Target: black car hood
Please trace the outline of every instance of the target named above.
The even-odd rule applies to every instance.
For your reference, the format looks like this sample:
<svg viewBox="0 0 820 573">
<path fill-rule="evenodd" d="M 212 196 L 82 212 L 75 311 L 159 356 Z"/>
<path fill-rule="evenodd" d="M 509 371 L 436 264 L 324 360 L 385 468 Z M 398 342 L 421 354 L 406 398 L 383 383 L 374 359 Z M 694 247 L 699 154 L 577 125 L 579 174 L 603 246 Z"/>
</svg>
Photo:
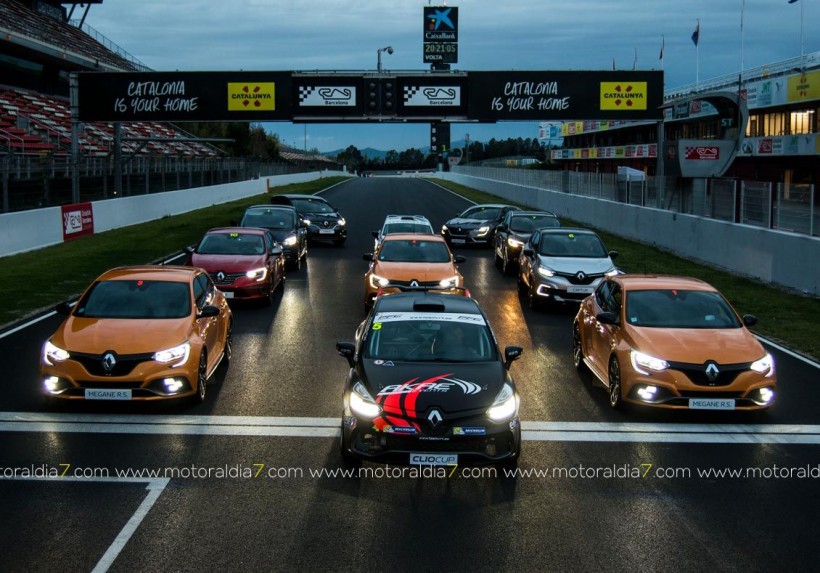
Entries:
<svg viewBox="0 0 820 573">
<path fill-rule="evenodd" d="M 447 227 L 454 226 L 465 228 L 477 228 L 483 225 L 494 225 L 495 221 L 493 220 L 481 219 L 463 218 L 457 217 L 446 222 Z"/>
<path fill-rule="evenodd" d="M 470 363 L 448 362 L 426 363 L 370 360 L 366 358 L 361 367 L 362 380 L 371 396 L 383 408 L 385 413 L 415 418 L 421 416 L 428 408 L 437 407 L 448 413 L 463 412 L 490 408 L 507 378 L 506 370 L 500 362 L 474 362 Z"/>
<path fill-rule="evenodd" d="M 285 230 L 278 229 L 274 230 L 270 230 L 271 234 L 273 235 L 277 242 L 283 242 L 287 237 L 295 234 L 294 230 Z"/>
<path fill-rule="evenodd" d="M 334 223 L 341 218 L 340 214 L 336 213 L 305 213 L 304 217 L 308 219 L 313 223 L 317 221 L 333 221 Z"/>
</svg>

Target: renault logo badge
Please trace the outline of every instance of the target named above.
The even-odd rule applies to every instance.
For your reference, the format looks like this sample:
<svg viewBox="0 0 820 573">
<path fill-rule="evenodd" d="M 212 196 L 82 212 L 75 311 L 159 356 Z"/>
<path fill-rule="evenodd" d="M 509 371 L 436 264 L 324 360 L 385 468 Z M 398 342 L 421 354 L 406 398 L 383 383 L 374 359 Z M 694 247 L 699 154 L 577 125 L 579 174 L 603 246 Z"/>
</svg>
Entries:
<svg viewBox="0 0 820 573">
<path fill-rule="evenodd" d="M 427 418 L 433 428 L 435 428 L 443 421 L 443 417 L 437 409 L 433 409 L 430 413 Z"/>
<path fill-rule="evenodd" d="M 419 285 L 418 281 L 417 280 L 413 280 L 410 282 L 410 286 L 413 287 L 418 287 Z"/>
<path fill-rule="evenodd" d="M 576 279 L 579 281 L 581 281 L 585 280 L 586 276 L 586 275 L 583 271 L 579 271 L 576 275 Z"/>
<path fill-rule="evenodd" d="M 102 357 L 102 366 L 104 370 L 109 375 L 115 366 L 116 366 L 117 362 L 116 358 L 113 352 L 110 351 L 105 353 Z"/>
<path fill-rule="evenodd" d="M 706 366 L 705 373 L 710 383 L 714 385 L 720 373 L 720 371 L 716 363 L 710 361 Z"/>
<path fill-rule="evenodd" d="M 221 283 L 225 281 L 226 276 L 224 272 L 220 271 L 216 274 L 216 280 Z"/>
</svg>

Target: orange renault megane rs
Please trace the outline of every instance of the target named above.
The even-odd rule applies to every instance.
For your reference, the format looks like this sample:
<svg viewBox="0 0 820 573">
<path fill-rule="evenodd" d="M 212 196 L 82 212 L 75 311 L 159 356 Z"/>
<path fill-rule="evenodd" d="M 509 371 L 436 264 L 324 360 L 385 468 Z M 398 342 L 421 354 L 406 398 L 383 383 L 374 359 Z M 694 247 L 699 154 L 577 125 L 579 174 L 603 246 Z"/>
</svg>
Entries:
<svg viewBox="0 0 820 573">
<path fill-rule="evenodd" d="M 63 302 L 56 311 L 67 316 L 57 331 L 45 342 L 40 361 L 40 381 L 43 393 L 50 400 L 155 400 L 188 397 L 201 401 L 205 399 L 207 381 L 222 360 L 230 361 L 232 346 L 232 313 L 222 292 L 218 290 L 203 269 L 178 266 L 139 266 L 115 268 L 104 273 L 91 284 L 73 308 Z"/>
<path fill-rule="evenodd" d="M 607 278 L 581 305 L 574 322 L 573 337 L 573 354 L 576 367 L 586 366 L 608 388 L 611 406 L 618 409 L 624 402 L 674 409 L 763 410 L 772 405 L 777 390 L 774 360 L 747 328 L 755 324 L 756 318 L 746 314 L 741 318 L 719 292 L 708 284 L 698 279 L 668 276 L 621 275 Z"/>
</svg>

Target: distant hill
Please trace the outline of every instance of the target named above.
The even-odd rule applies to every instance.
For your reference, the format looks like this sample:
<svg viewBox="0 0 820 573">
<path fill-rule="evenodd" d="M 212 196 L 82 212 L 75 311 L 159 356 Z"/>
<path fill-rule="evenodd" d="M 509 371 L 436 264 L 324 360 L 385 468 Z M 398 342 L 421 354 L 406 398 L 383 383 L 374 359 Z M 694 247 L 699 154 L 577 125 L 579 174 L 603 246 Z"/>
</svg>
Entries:
<svg viewBox="0 0 820 573">
<path fill-rule="evenodd" d="M 359 149 L 364 158 L 370 159 L 384 159 L 387 153 L 387 150 L 380 150 L 372 148 Z M 345 149 L 338 149 L 336 150 L 320 153 L 326 157 L 335 157 L 339 154 L 345 151 Z M 464 147 L 465 143 L 464 139 L 458 141 L 452 142 L 452 147 Z M 418 148 L 421 153 L 425 155 L 429 154 L 429 146 L 422 147 Z M 396 149 L 396 151 L 400 153 L 407 149 Z"/>
</svg>

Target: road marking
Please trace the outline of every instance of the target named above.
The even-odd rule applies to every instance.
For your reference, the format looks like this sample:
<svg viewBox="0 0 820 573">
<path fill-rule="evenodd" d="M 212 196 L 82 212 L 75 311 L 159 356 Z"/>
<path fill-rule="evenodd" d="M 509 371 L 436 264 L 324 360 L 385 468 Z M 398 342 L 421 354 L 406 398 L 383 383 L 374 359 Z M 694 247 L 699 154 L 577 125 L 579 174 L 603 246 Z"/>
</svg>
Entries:
<svg viewBox="0 0 820 573">
<path fill-rule="evenodd" d="M 44 432 L 163 435 L 236 436 L 323 438 L 339 437 L 340 418 L 288 417 L 130 415 L 113 415 L 54 413 L 0 412 L 0 432 Z M 523 421 L 522 426 L 522 438 L 526 441 L 586 442 L 695 443 L 750 444 L 820 444 L 820 425 L 764 424 L 741 424 L 553 422 Z"/>
<path fill-rule="evenodd" d="M 0 480 L 11 481 L 20 480 L 64 483 L 68 482 L 81 483 L 146 483 L 147 495 L 100 559 L 91 573 L 105 573 L 109 569 L 160 496 L 170 480 L 169 478 L 102 478 L 58 477 L 26 477 L 6 478 L 0 477 Z"/>
</svg>

